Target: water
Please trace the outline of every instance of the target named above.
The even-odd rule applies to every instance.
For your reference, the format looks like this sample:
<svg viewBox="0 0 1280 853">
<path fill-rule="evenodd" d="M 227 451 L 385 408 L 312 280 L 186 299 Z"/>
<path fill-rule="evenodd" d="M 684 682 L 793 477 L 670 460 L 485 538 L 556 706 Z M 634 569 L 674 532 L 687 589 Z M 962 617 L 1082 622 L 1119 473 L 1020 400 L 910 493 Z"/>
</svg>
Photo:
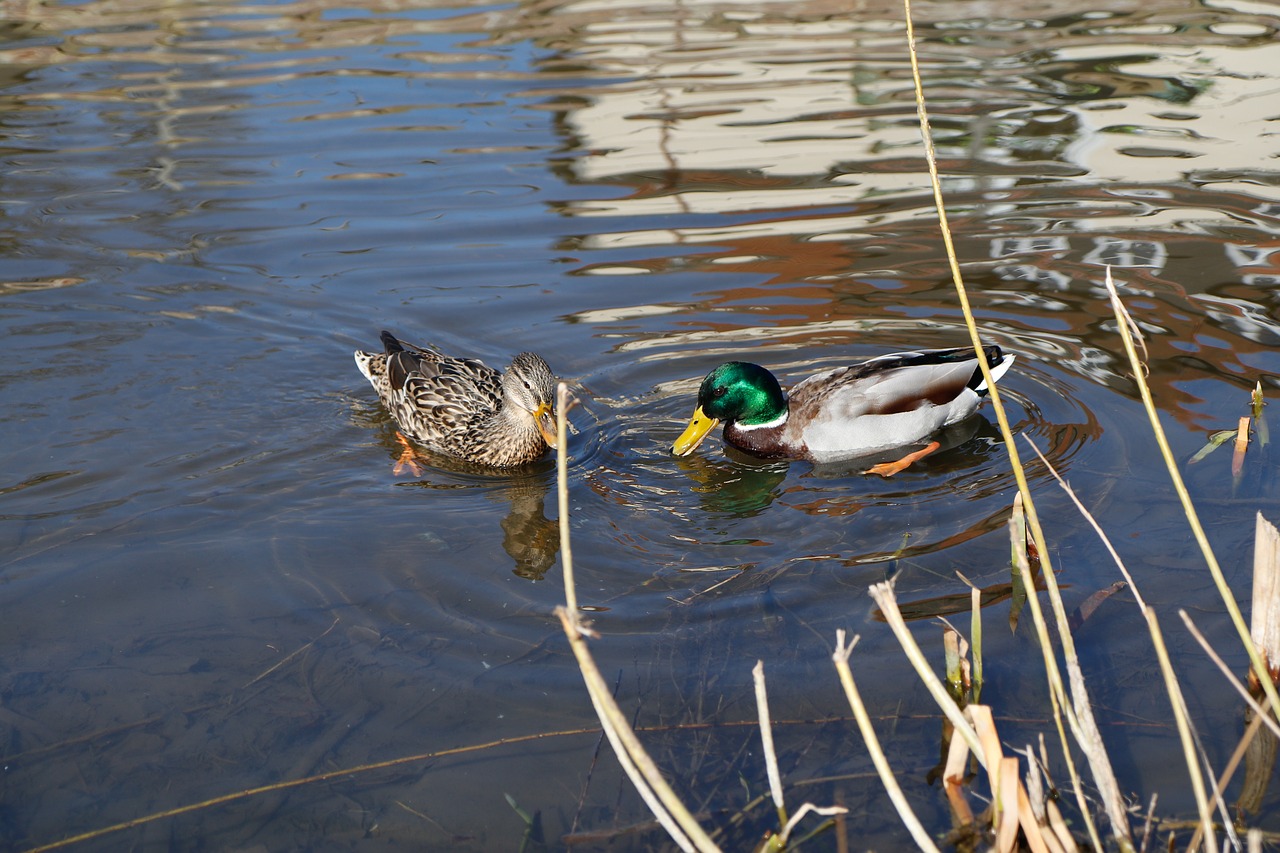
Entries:
<svg viewBox="0 0 1280 853">
<path fill-rule="evenodd" d="M 941 245 L 917 129 L 900 9 L 895 4 L 565 3 L 334 6 L 99 3 L 10 7 L 4 56 L 0 318 L 4 333 L 0 597 L 0 840 L 17 850 L 252 787 L 462 747 L 470 750 L 252 796 L 78 844 L 76 849 L 518 849 L 527 825 L 504 795 L 537 820 L 531 840 L 559 850 L 571 832 L 585 849 L 650 849 L 667 843 L 599 740 L 580 677 L 551 612 L 562 596 L 551 460 L 508 477 L 435 466 L 419 477 L 393 475 L 394 429 L 350 359 L 382 330 L 501 366 L 521 349 L 537 350 L 584 398 L 569 476 L 579 596 L 602 636 L 592 647 L 659 764 L 730 850 L 751 846 L 770 826 L 749 670 L 764 659 L 789 802 L 845 803 L 853 846 L 891 848 L 903 841 L 832 674 L 829 655 L 838 627 L 863 635 L 853 662 L 907 795 L 934 831 L 949 826 L 941 791 L 924 780 L 938 759 L 938 714 L 873 612 L 865 587 L 892 575 L 906 601 L 1007 581 L 1006 518 L 1015 487 L 989 411 L 958 446 L 891 480 L 726 454 L 715 437 L 686 460 L 669 455 L 705 371 L 729 357 L 760 361 L 790 384 L 817 370 L 886 351 L 967 343 Z M 950 219 L 983 335 L 1019 357 L 1003 384 L 1012 424 L 1050 457 L 1102 521 L 1164 623 L 1214 766 L 1225 764 L 1239 727 L 1239 706 L 1181 628 L 1174 611 L 1185 606 L 1239 672 L 1245 664 L 1149 437 L 1100 282 L 1110 262 L 1147 336 L 1151 382 L 1176 454 L 1232 584 L 1247 596 L 1254 512 L 1279 518 L 1270 449 L 1255 444 L 1237 483 L 1225 448 L 1189 466 L 1210 431 L 1235 427 L 1256 381 L 1274 398 L 1280 369 L 1274 124 L 1279 15 L 1262 3 L 1103 3 L 1075 11 L 1029 2 L 920 5 L 914 10 Z M 1131 594 L 1119 593 L 1081 626 L 1077 639 L 1124 792 L 1173 819 L 1194 813 L 1166 701 Z M 1011 746 L 1053 731 L 1035 644 L 1001 601 L 986 610 L 987 700 Z M 1070 608 L 1118 579 L 1110 559 L 1041 466 L 1030 473 Z M 941 665 L 937 626 L 922 619 L 916 635 Z M 1254 823 L 1276 830 L 1274 794 Z"/>
</svg>

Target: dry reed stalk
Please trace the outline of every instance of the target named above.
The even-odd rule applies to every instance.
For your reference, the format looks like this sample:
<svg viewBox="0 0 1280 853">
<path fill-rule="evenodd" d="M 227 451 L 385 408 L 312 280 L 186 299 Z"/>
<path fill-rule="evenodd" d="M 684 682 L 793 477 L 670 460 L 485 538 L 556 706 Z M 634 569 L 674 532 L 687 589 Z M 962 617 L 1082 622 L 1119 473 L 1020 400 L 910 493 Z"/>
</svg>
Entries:
<svg viewBox="0 0 1280 853">
<path fill-rule="evenodd" d="M 953 698 L 958 702 L 966 702 L 972 677 L 965 671 L 970 667 L 967 657 L 968 643 L 944 618 L 943 646 L 944 650 L 944 666 L 947 680 Z"/>
<path fill-rule="evenodd" d="M 891 582 L 880 582 L 869 587 L 869 593 L 879 607 L 883 616 L 919 677 L 931 694 L 934 700 L 980 762 L 984 761 L 984 754 L 976 731 L 938 678 L 907 626 L 899 609 Z"/>
<path fill-rule="evenodd" d="M 567 606 L 555 608 L 576 659 L 594 708 L 617 759 L 651 812 L 680 848 L 685 851 L 719 851 L 718 847 L 705 832 L 669 786 L 633 731 L 596 666 L 585 639 L 593 632 L 579 621 L 569 537 L 566 414 L 569 396 L 566 385 L 559 382 L 557 389 L 557 490 L 560 515 L 561 551 Z"/>
<path fill-rule="evenodd" d="M 1165 645 L 1154 610 L 1146 604 L 1136 583 L 1105 532 L 1095 518 L 1084 506 L 1070 486 L 1029 437 L 1025 437 L 1027 442 L 1085 520 L 1091 526 L 1125 579 L 1135 597 L 1136 603 L 1146 619 L 1153 644 L 1158 650 L 1157 657 L 1166 685 L 1184 749 L 1184 758 L 1187 764 L 1198 805 L 1201 809 L 1202 827 L 1209 827 L 1206 809 L 1208 804 L 1204 797 L 1204 781 L 1201 774 L 1196 745 L 1190 737 L 1189 717 L 1181 687 L 1166 654 L 1161 652 Z M 1225 813 L 1225 805 L 1219 793 L 1220 786 L 1214 786 L 1215 800 Z M 1189 849 L 1198 847 L 1198 830 Z"/>
<path fill-rule="evenodd" d="M 1183 609 L 1179 614 L 1189 631 L 1231 685 L 1245 701 L 1248 726 L 1217 782 L 1218 789 L 1224 789 L 1243 758 L 1246 764 L 1246 772 L 1236 809 L 1257 812 L 1272 775 L 1280 729 L 1273 716 L 1253 698 L 1261 692 L 1254 672 L 1250 670 L 1247 675 L 1248 689 L 1242 686 Z M 1258 513 L 1256 517 L 1253 592 L 1251 619 L 1251 638 L 1260 650 L 1268 667 L 1274 671 L 1272 662 L 1280 658 L 1275 644 L 1280 641 L 1280 626 L 1275 620 L 1280 619 L 1280 550 L 1280 533 Z M 1276 737 L 1257 740 L 1256 735 L 1265 724 Z M 1198 831 L 1191 844 L 1196 845 L 1199 835 Z"/>
<path fill-rule="evenodd" d="M 779 827 L 786 827 L 788 820 L 783 798 L 783 793 L 773 740 L 771 722 L 765 685 L 763 660 L 758 660 L 752 671 L 762 743 L 771 795 L 779 818 Z"/>
<path fill-rule="evenodd" d="M 1274 680 L 1280 663 L 1280 532 L 1258 512 L 1256 517 L 1251 612 L 1251 636 Z M 1274 771 L 1278 744 L 1276 738 L 1256 738 L 1262 723 L 1274 723 L 1274 716 L 1264 711 L 1250 710 L 1245 713 L 1250 725 L 1241 746 L 1245 751 L 1245 770 L 1242 788 L 1237 799 L 1237 808 L 1254 813 L 1260 810 Z M 1254 406 L 1255 422 L 1260 426 L 1260 387 L 1255 393 Z M 1259 688 L 1253 683 L 1250 693 L 1255 694 Z M 1250 682 L 1257 679 L 1250 671 Z"/>
<path fill-rule="evenodd" d="M 1263 517 L 1260 512 L 1256 514 L 1250 635 L 1253 642 L 1260 652 L 1264 664 L 1273 682 L 1280 667 L 1280 531 Z M 1259 675 L 1255 672 L 1250 671 L 1251 686 Z"/>
<path fill-rule="evenodd" d="M 996 838 L 994 849 L 1005 853 L 1014 851 L 1020 827 L 1023 840 L 1033 853 L 1057 853 L 1061 845 L 1054 829 L 1038 818 L 1029 794 L 1019 778 L 1017 757 L 1004 755 L 991 710 L 988 706 L 973 703 L 963 712 L 978 734 L 982 751 L 974 753 L 986 769 L 991 791 L 992 825 Z M 969 754 L 968 745 L 961 739 L 953 738 L 949 748 L 944 774 L 944 788 L 955 814 L 966 824 L 973 824 L 972 813 L 959 789 Z M 1076 849 L 1073 841 L 1069 849 Z"/>
<path fill-rule="evenodd" d="M 1050 800 L 1046 804 L 1046 819 L 1060 850 L 1064 853 L 1076 853 L 1078 847 L 1059 809 L 1054 801 Z"/>
<path fill-rule="evenodd" d="M 998 797 L 999 806 L 996 827 L 996 849 L 1002 853 L 1014 853 L 1018 837 L 1019 821 L 1019 800 L 1025 800 L 1018 775 L 1018 763 L 1016 758 L 1004 757 L 998 761 L 1000 787 Z M 1042 842 L 1039 846 L 1031 844 L 1031 837 L 1039 839 L 1036 833 L 1027 837 L 1028 845 L 1032 847 L 1033 853 L 1048 853 Z M 1038 829 L 1032 820 L 1032 829 L 1033 833 Z M 1030 816 L 1029 807 L 1026 813 Z"/>
<path fill-rule="evenodd" d="M 1245 455 L 1249 441 L 1250 424 L 1251 418 L 1246 416 L 1239 418 L 1234 446 L 1231 469 L 1233 478 L 1238 480 L 1242 473 Z"/>
<path fill-rule="evenodd" d="M 1212 826 L 1212 812 L 1208 802 L 1203 779 L 1196 758 L 1196 749 L 1189 721 L 1189 714 L 1181 691 L 1171 665 L 1155 611 L 1150 608 L 1143 608 L 1170 700 L 1188 768 L 1192 786 L 1209 850 L 1216 853 L 1217 845 Z"/>
<path fill-rule="evenodd" d="M 1113 837 L 1123 851 L 1133 849 L 1126 808 L 1092 711 L 1049 556 L 1045 539 L 1000 393 L 982 354 L 982 344 L 959 267 L 946 215 L 919 68 L 910 0 L 903 0 L 908 43 L 919 121 L 936 209 L 954 285 L 981 371 L 1020 492 L 1033 538 L 1042 563 L 1042 572 L 1055 616 L 1071 686 L 1069 695 L 1063 680 L 1037 595 L 1028 595 L 1049 683 L 1055 722 L 1083 820 L 1094 848 L 1101 853 L 1102 844 L 1083 792 L 1083 788 L 1070 755 L 1070 746 L 1063 724 L 1063 714 L 1076 741 L 1085 753 L 1104 808 L 1110 820 Z"/>
<path fill-rule="evenodd" d="M 971 659 L 971 697 L 970 701 L 979 703 L 983 684 L 983 639 L 981 609 L 981 597 L 980 590 L 976 587 L 971 586 L 971 605 L 972 609 L 970 642 L 972 650 Z"/>
<path fill-rule="evenodd" d="M 1099 784 L 1109 816 L 1117 809 L 1123 809 L 1122 801 L 1117 806 L 1118 788 L 1096 724 L 1089 726 L 1087 738 L 1071 707 L 1065 693 L 1048 638 L 1047 628 L 1033 585 L 1027 598 L 1042 651 L 1046 658 L 1047 676 L 1050 681 L 1050 696 L 1062 751 L 1062 757 L 1072 783 L 1077 805 L 1095 851 L 1102 853 L 1102 847 L 1063 726 L 1064 715 L 1072 729 L 1073 735 L 1094 769 L 1096 782 L 1101 768 L 1109 785 L 1111 795 Z M 1058 617 L 1059 633 L 1064 639 L 1064 650 L 1071 637 L 1069 627 L 1065 625 L 1065 610 L 1055 581 L 1046 581 Z M 1082 698 L 1083 680 L 1072 644 L 1066 657 L 1077 701 L 1087 702 L 1087 697 Z M 1113 818 L 1113 835 L 1123 851 L 1133 851 L 1127 819 L 1119 828 L 1115 827 Z M 1023 549 L 1015 554 L 1015 562 L 1023 578 L 1033 578 L 1027 554 Z M 1041 574 L 1052 577 L 1052 565 L 1042 555 Z M 1087 719 L 1093 723 L 1091 712 Z M 1055 667 L 1050 669 L 1051 661 Z"/>
<path fill-rule="evenodd" d="M 1212 576 L 1220 596 L 1249 656 L 1252 668 L 1274 711 L 1280 713 L 1280 696 L 1270 676 L 1270 672 L 1254 644 L 1234 596 L 1216 558 L 1185 485 L 1164 432 L 1144 374 L 1144 368 L 1136 352 L 1129 314 L 1120 298 L 1108 266 L 1106 270 L 1105 284 L 1108 290 L 1127 356 L 1156 440 L 1171 480 L 1182 504 L 1187 520 Z"/>
<path fill-rule="evenodd" d="M 576 621 L 578 612 L 569 529 L 569 517 L 567 464 L 568 454 L 566 449 L 567 433 L 567 412 L 570 396 L 565 382 L 559 382 L 556 389 L 557 454 L 557 494 L 559 518 L 558 522 L 566 602 L 566 606 Z"/>
<path fill-rule="evenodd" d="M 1256 736 L 1262 730 L 1264 717 L 1247 712 L 1248 724 L 1235 749 L 1220 773 L 1216 784 L 1219 791 L 1225 790 L 1240 764 L 1249 760 L 1255 753 L 1255 745 L 1260 743 L 1274 745 L 1276 740 L 1270 738 L 1259 741 Z M 1247 769 L 1236 803 L 1237 814 L 1246 811 L 1256 812 L 1269 786 L 1270 777 L 1275 758 L 1275 751 L 1273 746 L 1268 754 L 1263 753 L 1267 761 L 1262 778 L 1257 780 L 1253 779 Z M 1188 847 L 1193 849 L 1199 842 L 1199 829 Z"/>
<path fill-rule="evenodd" d="M 614 700 L 589 651 L 581 627 L 572 613 L 563 607 L 557 607 L 555 612 L 561 623 L 576 658 L 594 708 L 618 761 L 651 812 L 680 848 L 685 851 L 716 851 L 720 850 L 679 800 L 641 744 Z"/>
<path fill-rule="evenodd" d="M 938 848 L 909 805 L 883 752 L 849 666 L 849 657 L 859 638 L 855 636 L 849 644 L 845 643 L 846 633 L 842 629 L 837 631 L 837 644 L 832 657 L 847 699 L 853 712 L 874 765 L 899 816 L 919 848 L 926 853 L 939 853 Z"/>
<path fill-rule="evenodd" d="M 1008 618 L 1010 632 L 1015 634 L 1021 611 L 1025 605 L 1029 589 L 1035 593 L 1035 579 L 1025 577 L 1021 571 L 1019 554 L 1023 555 L 1020 561 L 1029 563 L 1027 552 L 1028 545 L 1026 521 L 1021 492 L 1017 492 L 1014 497 L 1010 518 L 1008 522 L 1011 541 L 1011 600 Z"/>
<path fill-rule="evenodd" d="M 1026 799 L 1026 806 L 1030 811 L 1030 818 L 1039 828 L 1040 836 L 1050 853 L 1065 853 L 1078 849 L 1076 844 L 1055 806 L 1045 793 L 1044 783 L 1047 777 L 1047 773 L 1038 760 L 1032 748 L 1028 743 L 1024 751 L 1028 768 L 1024 780 Z M 1021 799 L 1018 807 L 1023 808 Z"/>
<path fill-rule="evenodd" d="M 849 809 L 841 806 L 820 807 L 806 801 L 782 828 L 780 835 L 780 845 L 774 849 L 785 849 L 790 834 L 803 818 L 812 812 L 824 816 L 835 816 L 847 814 Z"/>
<path fill-rule="evenodd" d="M 1263 724 L 1268 726 L 1277 739 L 1280 739 L 1280 726 L 1276 722 L 1273 716 L 1267 714 L 1266 710 L 1233 675 L 1225 662 L 1212 647 L 1190 618 L 1186 611 L 1180 609 L 1179 614 L 1190 633 L 1227 679 L 1228 683 L 1237 691 L 1246 703 L 1258 716 Z"/>
<path fill-rule="evenodd" d="M 961 738 L 952 737 L 949 742 L 943 777 L 944 789 L 953 813 L 954 822 L 958 822 L 960 826 L 971 826 L 975 821 L 973 813 L 963 792 L 964 781 L 969 761 L 970 752 L 965 741 Z"/>
<path fill-rule="evenodd" d="M 1010 774 L 1013 778 L 1014 791 L 1017 799 L 1017 822 L 1023 829 L 1024 840 L 1034 853 L 1060 853 L 1056 836 L 1038 821 L 1030 803 L 1030 798 L 1024 786 L 1017 782 L 1018 761 L 1010 756 L 1004 760 L 1010 763 Z"/>
</svg>

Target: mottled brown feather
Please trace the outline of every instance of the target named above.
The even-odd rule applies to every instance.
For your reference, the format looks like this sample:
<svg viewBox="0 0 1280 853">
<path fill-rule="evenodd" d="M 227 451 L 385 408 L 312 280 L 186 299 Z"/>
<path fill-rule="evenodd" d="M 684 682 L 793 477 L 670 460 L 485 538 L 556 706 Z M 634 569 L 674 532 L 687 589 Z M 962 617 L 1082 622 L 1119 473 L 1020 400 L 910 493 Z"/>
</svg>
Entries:
<svg viewBox="0 0 1280 853">
<path fill-rule="evenodd" d="M 435 451 L 485 465 L 502 468 L 523 464 L 542 456 L 548 448 L 532 412 L 543 403 L 549 406 L 554 396 L 554 377 L 544 360 L 532 353 L 520 353 L 503 374 L 475 359 L 447 357 L 432 350 L 403 343 L 388 332 L 382 332 L 384 353 L 355 352 L 355 361 L 407 438 Z"/>
</svg>

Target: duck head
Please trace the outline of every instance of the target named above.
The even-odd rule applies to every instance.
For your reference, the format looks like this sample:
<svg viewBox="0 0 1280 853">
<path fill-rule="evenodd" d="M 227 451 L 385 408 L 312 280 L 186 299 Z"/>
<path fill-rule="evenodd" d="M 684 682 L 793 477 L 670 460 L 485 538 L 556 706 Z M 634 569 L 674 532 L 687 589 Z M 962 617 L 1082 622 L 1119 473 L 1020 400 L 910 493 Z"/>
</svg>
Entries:
<svg viewBox="0 0 1280 853">
<path fill-rule="evenodd" d="M 699 445 L 709 432 L 722 422 L 748 427 L 774 425 L 785 420 L 787 413 L 787 401 L 776 378 L 767 370 L 756 364 L 741 362 L 726 362 L 713 370 L 705 377 L 699 390 L 697 406 L 687 426 L 672 447 L 673 453 L 680 456 L 688 455 Z"/>
<path fill-rule="evenodd" d="M 502 382 L 505 403 L 528 415 L 549 447 L 555 449 L 557 445 L 557 434 L 554 409 L 555 385 L 554 375 L 545 361 L 536 354 L 526 352 L 517 355 L 508 369 L 503 375 Z"/>
</svg>

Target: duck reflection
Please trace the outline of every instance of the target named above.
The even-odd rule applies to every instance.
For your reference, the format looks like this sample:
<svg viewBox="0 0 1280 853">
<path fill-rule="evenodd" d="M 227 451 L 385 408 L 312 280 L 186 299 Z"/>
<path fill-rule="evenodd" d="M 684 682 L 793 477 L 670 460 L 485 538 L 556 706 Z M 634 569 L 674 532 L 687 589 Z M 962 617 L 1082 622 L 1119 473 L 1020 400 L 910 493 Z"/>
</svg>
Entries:
<svg viewBox="0 0 1280 853">
<path fill-rule="evenodd" d="M 699 496 L 699 503 L 705 511 L 741 518 L 753 517 L 769 507 L 781 493 L 781 486 L 787 475 L 790 462 L 775 460 L 762 460 L 726 445 L 724 458 L 704 454 L 674 458 L 681 471 L 697 484 L 692 490 Z"/>
<path fill-rule="evenodd" d="M 505 551 L 515 561 L 514 575 L 530 580 L 541 580 L 555 561 L 559 547 L 559 522 L 546 518 L 544 508 L 546 496 L 550 490 L 547 479 L 540 476 L 525 476 L 513 481 L 508 486 L 491 495 L 496 500 L 508 500 L 510 509 L 500 524 L 504 532 L 503 546 Z"/>
<path fill-rule="evenodd" d="M 514 562 L 513 573 L 528 580 L 541 580 L 555 561 L 559 548 L 558 523 L 545 516 L 545 502 L 551 488 L 553 464 L 546 461 L 530 464 L 519 470 L 496 474 L 492 468 L 433 453 L 413 447 L 417 479 L 402 485 L 426 489 L 447 490 L 482 490 L 489 500 L 509 506 L 500 524 L 503 534 L 503 548 Z M 394 463 L 401 461 L 406 450 L 392 423 L 384 417 L 378 425 L 379 442 Z"/>
</svg>

